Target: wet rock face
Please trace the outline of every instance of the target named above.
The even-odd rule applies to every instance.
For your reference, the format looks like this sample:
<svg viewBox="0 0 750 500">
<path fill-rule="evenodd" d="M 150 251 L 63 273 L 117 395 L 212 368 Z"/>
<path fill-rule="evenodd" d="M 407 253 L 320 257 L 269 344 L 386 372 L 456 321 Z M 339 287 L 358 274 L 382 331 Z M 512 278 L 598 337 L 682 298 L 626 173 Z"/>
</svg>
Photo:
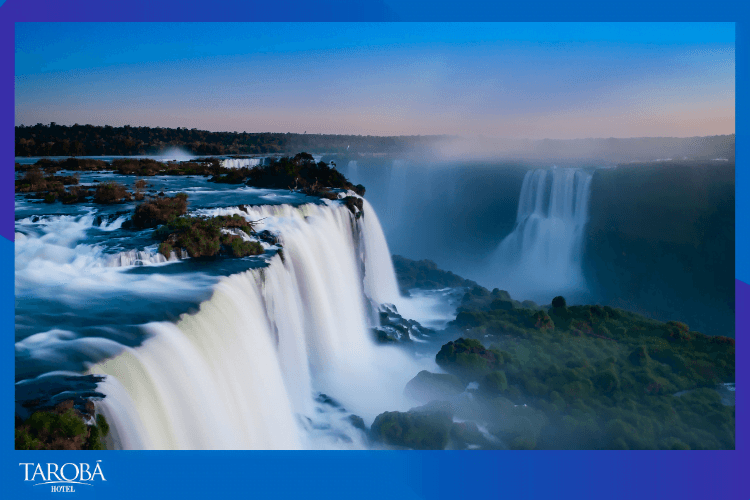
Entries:
<svg viewBox="0 0 750 500">
<path fill-rule="evenodd" d="M 377 341 L 381 343 L 410 342 L 414 338 L 422 338 L 435 333 L 435 331 L 422 325 L 416 321 L 403 318 L 398 312 L 396 306 L 392 304 L 382 304 L 379 311 L 380 327 L 373 328 L 373 333 Z"/>
<path fill-rule="evenodd" d="M 443 400 L 457 395 L 463 392 L 466 386 L 457 376 L 450 374 L 436 374 L 423 370 L 416 375 L 406 386 L 404 392 L 407 396 L 421 403 L 427 403 L 434 400 Z"/>
<path fill-rule="evenodd" d="M 280 240 L 277 235 L 273 234 L 268 230 L 264 230 L 257 233 L 256 235 L 258 239 L 272 245 L 280 246 Z"/>
<path fill-rule="evenodd" d="M 348 196 L 343 199 L 345 205 L 351 212 L 353 214 L 358 218 L 363 214 L 363 199 L 358 197 Z"/>
</svg>

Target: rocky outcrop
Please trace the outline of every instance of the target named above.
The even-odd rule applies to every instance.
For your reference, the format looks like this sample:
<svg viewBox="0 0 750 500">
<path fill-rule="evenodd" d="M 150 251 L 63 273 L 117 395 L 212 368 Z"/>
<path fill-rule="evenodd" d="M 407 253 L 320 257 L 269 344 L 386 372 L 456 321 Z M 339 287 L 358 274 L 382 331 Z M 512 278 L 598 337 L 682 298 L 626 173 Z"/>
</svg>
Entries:
<svg viewBox="0 0 750 500">
<path fill-rule="evenodd" d="M 414 409 L 407 412 L 385 412 L 377 416 L 372 424 L 371 433 L 374 439 L 389 445 L 422 450 L 444 450 L 449 441 L 449 435 L 452 424 L 452 413 L 442 410 L 426 410 Z"/>
<path fill-rule="evenodd" d="M 502 367 L 510 358 L 509 354 L 492 349 L 487 349 L 477 340 L 460 338 L 455 341 L 449 342 L 443 346 L 436 356 L 436 361 L 439 366 L 447 371 L 455 374 L 465 380 L 477 380 L 489 373 Z"/>
<path fill-rule="evenodd" d="M 377 341 L 381 343 L 410 342 L 414 338 L 418 338 L 434 334 L 434 330 L 423 326 L 416 321 L 403 318 L 398 312 L 396 306 L 392 304 L 381 304 L 379 314 L 380 326 L 373 328 L 373 333 Z"/>
<path fill-rule="evenodd" d="M 466 386 L 459 378 L 451 374 L 439 374 L 433 373 L 423 370 L 416 375 L 412 380 L 407 383 L 404 392 L 407 396 L 422 403 L 426 403 L 435 400 L 441 400 L 455 396 L 463 392 Z"/>
</svg>

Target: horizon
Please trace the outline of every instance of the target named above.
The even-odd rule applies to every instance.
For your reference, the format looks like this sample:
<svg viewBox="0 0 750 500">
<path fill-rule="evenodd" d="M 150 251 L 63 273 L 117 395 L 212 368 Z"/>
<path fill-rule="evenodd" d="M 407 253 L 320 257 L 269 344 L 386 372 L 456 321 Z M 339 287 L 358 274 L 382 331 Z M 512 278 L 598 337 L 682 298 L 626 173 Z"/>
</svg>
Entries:
<svg viewBox="0 0 750 500">
<path fill-rule="evenodd" d="M 133 125 L 129 124 L 117 125 L 104 124 L 100 125 L 85 123 L 64 124 L 56 122 L 45 123 L 39 122 L 34 124 L 16 124 L 15 128 L 32 128 L 39 125 L 50 127 L 53 123 L 57 126 L 67 127 L 71 128 L 75 126 L 88 127 L 137 128 L 168 129 L 176 130 L 181 129 L 193 131 L 223 134 L 250 134 L 311 135 L 321 135 L 367 137 L 437 137 L 463 139 L 469 139 L 503 141 L 515 141 L 519 142 L 530 141 L 534 142 L 541 141 L 570 141 L 603 140 L 613 139 L 618 140 L 651 139 L 682 139 L 730 136 L 736 136 L 735 132 L 719 134 L 680 136 L 640 136 L 618 137 L 580 137 L 561 139 L 547 137 L 535 138 L 520 137 L 516 138 L 508 137 L 462 136 L 458 134 L 411 134 L 391 135 L 330 133 L 312 132 L 292 132 L 248 131 L 211 130 L 196 128 L 187 129 L 186 127 L 166 127 L 146 125 Z"/>
<path fill-rule="evenodd" d="M 211 131 L 265 130 L 269 133 L 311 133 L 325 135 L 415 136 L 436 135 L 522 140 L 658 137 L 700 137 L 735 134 L 735 23 L 18 23 L 16 28 L 15 79 L 15 125 L 35 124 L 43 121 L 197 129 Z"/>
</svg>

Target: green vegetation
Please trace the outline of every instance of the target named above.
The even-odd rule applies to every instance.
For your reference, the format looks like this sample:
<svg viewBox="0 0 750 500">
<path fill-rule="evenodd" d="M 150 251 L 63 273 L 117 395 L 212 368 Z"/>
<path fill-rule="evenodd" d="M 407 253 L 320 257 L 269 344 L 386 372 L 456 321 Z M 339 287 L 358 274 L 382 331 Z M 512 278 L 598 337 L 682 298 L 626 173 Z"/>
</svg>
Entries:
<svg viewBox="0 0 750 500">
<path fill-rule="evenodd" d="M 26 421 L 16 420 L 15 433 L 15 449 L 20 450 L 50 450 L 61 449 L 74 450 L 78 449 L 99 450 L 106 449 L 102 441 L 109 432 L 109 426 L 104 416 L 100 414 L 96 416 L 96 425 L 86 425 L 83 415 L 77 410 L 73 408 L 73 401 L 67 401 L 48 411 L 38 411 L 32 414 Z"/>
<path fill-rule="evenodd" d="M 138 155 L 151 154 L 175 146 L 191 151 L 197 155 L 262 154 L 288 153 L 294 151 L 309 151 L 317 153 L 337 153 L 357 152 L 364 153 L 385 152 L 398 153 L 422 146 L 428 147 L 446 136 L 416 136 L 390 137 L 312 134 L 225 132 L 210 132 L 202 130 L 182 128 L 120 127 L 83 125 L 63 126 L 52 123 L 48 125 L 18 126 L 15 130 L 15 156 L 65 156 Z"/>
<path fill-rule="evenodd" d="M 79 179 L 77 175 L 71 176 L 67 176 L 45 175 L 38 167 L 24 168 L 24 175 L 15 180 L 15 193 L 29 193 L 30 197 L 42 199 L 49 204 L 59 200 L 66 204 L 75 203 L 85 200 L 87 196 L 94 194 L 86 188 L 79 186 Z M 67 190 L 65 186 L 69 186 Z"/>
<path fill-rule="evenodd" d="M 543 413 L 547 423 L 535 434 L 534 448 L 690 449 L 734 449 L 735 407 L 723 405 L 716 388 L 719 383 L 735 382 L 734 340 L 726 337 L 711 337 L 692 331 L 682 322 L 661 323 L 623 310 L 598 306 L 566 306 L 562 297 L 557 297 L 548 312 L 532 309 L 491 309 L 486 311 L 464 308 L 451 326 L 461 331 L 462 338 L 444 345 L 435 359 L 442 368 L 467 380 L 480 380 L 480 391 L 487 396 L 484 404 L 491 404 L 493 395 L 502 395 L 518 404 L 525 403 Z M 511 448 L 531 447 L 531 441 L 500 434 Z M 480 344 L 479 338 L 492 343 L 489 349 Z"/>
<path fill-rule="evenodd" d="M 473 288 L 478 286 L 476 282 L 470 280 L 466 280 L 450 272 L 443 271 L 437 268 L 437 264 L 430 260 L 414 261 L 394 254 L 392 258 L 394 269 L 397 275 L 400 289 L 404 293 L 413 288 L 432 289 L 439 289 L 449 287 L 466 287 Z"/>
<path fill-rule="evenodd" d="M 108 204 L 119 203 L 132 200 L 131 195 L 123 185 L 116 182 L 106 182 L 98 185 L 94 194 L 94 202 L 102 204 Z"/>
<path fill-rule="evenodd" d="M 331 189 L 354 189 L 353 185 L 340 172 L 323 162 L 315 163 L 312 155 L 303 152 L 291 157 L 284 157 L 274 161 L 268 165 L 249 169 L 249 176 L 248 185 L 255 187 L 278 189 L 292 189 L 299 190 L 307 194 L 321 196 L 317 193 L 324 193 Z"/>
<path fill-rule="evenodd" d="M 508 357 L 507 353 L 492 349 L 485 349 L 478 340 L 460 338 L 454 342 L 449 342 L 442 347 L 436 357 L 436 361 L 439 366 L 465 380 L 470 381 L 483 376 L 503 366 Z"/>
<path fill-rule="evenodd" d="M 447 375 L 421 373 L 406 385 L 405 394 L 429 407 L 448 407 L 463 423 L 454 423 L 446 448 L 524 449 L 735 449 L 735 409 L 729 400 L 723 402 L 717 384 L 735 382 L 735 340 L 724 336 L 707 336 L 678 321 L 661 322 L 621 309 L 596 305 L 569 305 L 563 296 L 554 297 L 550 306 L 541 307 L 530 301 L 518 302 L 503 290 L 489 290 L 429 265 L 393 256 L 400 288 L 440 288 L 453 279 L 467 288 L 455 319 L 447 328 L 459 338 L 442 346 L 435 360 L 447 373 L 458 376 L 464 386 L 469 382 L 478 382 L 479 387 L 460 394 L 435 382 Z M 484 425 L 490 436 L 474 434 L 472 421 Z"/>
<path fill-rule="evenodd" d="M 390 445 L 426 450 L 436 450 L 443 449 L 447 446 L 452 423 L 452 414 L 438 411 L 432 412 L 423 412 L 411 411 L 409 412 L 385 412 L 377 416 L 372 425 L 371 431 L 374 438 Z"/>
<path fill-rule="evenodd" d="M 179 176 L 190 175 L 199 175 L 206 176 L 215 175 L 221 172 L 229 170 L 221 167 L 220 160 L 213 158 L 203 158 L 195 161 L 187 162 L 170 162 L 166 163 L 151 159 L 131 159 L 115 159 L 108 168 L 116 171 L 122 175 L 152 176 L 157 175 L 175 175 Z"/>
<path fill-rule="evenodd" d="M 493 394 L 499 394 L 507 392 L 508 386 L 507 377 L 503 371 L 493 371 L 485 376 L 480 386 L 481 389 Z"/>
<path fill-rule="evenodd" d="M 220 216 L 208 218 L 185 216 L 175 218 L 155 231 L 154 236 L 161 241 L 158 251 L 168 258 L 173 250 L 180 256 L 183 250 L 191 257 L 209 257 L 221 254 L 234 257 L 239 257 L 262 254 L 264 250 L 261 244 L 256 241 L 244 241 L 239 235 L 223 233 L 221 229 L 239 229 L 250 235 L 254 230 L 252 223 L 237 214 L 231 216 Z"/>
<path fill-rule="evenodd" d="M 434 400 L 438 400 L 459 394 L 464 391 L 466 384 L 453 374 L 437 374 L 422 370 L 406 385 L 404 393 L 413 399 L 425 403 Z"/>
<path fill-rule="evenodd" d="M 154 198 L 137 206 L 131 220 L 134 227 L 139 228 L 146 228 L 155 227 L 159 225 L 169 223 L 177 217 L 187 213 L 187 201 L 188 195 L 184 193 L 179 193 L 173 197 L 162 197 Z M 137 182 L 135 187 L 139 188 Z"/>
</svg>

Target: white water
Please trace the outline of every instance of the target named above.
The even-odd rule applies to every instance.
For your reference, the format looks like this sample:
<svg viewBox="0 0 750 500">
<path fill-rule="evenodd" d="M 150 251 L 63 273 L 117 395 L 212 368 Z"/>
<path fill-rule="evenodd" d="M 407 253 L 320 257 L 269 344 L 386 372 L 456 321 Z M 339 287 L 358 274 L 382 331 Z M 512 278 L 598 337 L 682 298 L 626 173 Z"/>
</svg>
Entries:
<svg viewBox="0 0 750 500">
<path fill-rule="evenodd" d="M 131 250 L 115 253 L 106 253 L 101 245 L 87 243 L 90 232 L 111 232 L 121 227 L 125 217 L 121 217 L 110 223 L 96 225 L 94 213 L 80 216 L 49 216 L 34 223 L 30 218 L 16 221 L 17 228 L 29 231 L 30 236 L 20 232 L 15 233 L 15 297 L 29 297 L 46 298 L 79 306 L 87 301 L 100 301 L 104 298 L 136 293 L 146 296 L 156 297 L 166 294 L 175 294 L 174 290 L 186 291 L 206 284 L 207 280 L 195 273 L 189 281 L 177 276 L 123 274 L 120 268 L 140 264 L 161 264 L 169 261 L 153 248 L 141 251 Z M 177 260 L 173 251 L 169 260 Z"/>
<path fill-rule="evenodd" d="M 526 173 L 522 186 L 515 229 L 499 245 L 493 257 L 498 283 L 518 300 L 530 299 L 548 303 L 554 295 L 565 291 L 582 292 L 587 290 L 581 267 L 585 224 L 588 220 L 588 208 L 592 174 L 579 169 L 554 167 L 550 170 L 539 169 Z"/>
<path fill-rule="evenodd" d="M 365 217 L 355 221 L 346 207 L 332 203 L 326 206 L 306 205 L 297 209 L 287 205 L 251 207 L 248 214 L 237 209 L 204 209 L 205 214 L 238 214 L 257 221 L 265 217 L 262 227 L 281 234 L 284 258 L 274 257 L 267 268 L 234 275 L 220 280 L 211 299 L 203 303 L 195 315 L 184 314 L 177 323 L 150 323 L 144 328 L 152 335 L 142 345 L 92 367 L 90 372 L 110 375 L 98 388 L 108 396 L 98 405 L 113 424 L 115 444 L 124 448 L 169 449 L 275 449 L 365 447 L 364 435 L 342 420 L 343 413 L 328 413 L 313 401 L 316 392 L 326 393 L 369 422 L 383 410 L 407 410 L 411 405 L 396 387 L 402 387 L 422 368 L 432 368 L 433 360 L 425 360 L 422 367 L 397 348 L 375 345 L 368 324 L 370 302 L 397 302 L 398 290 L 385 239 L 373 208 L 365 201 Z"/>
<path fill-rule="evenodd" d="M 226 168 L 236 169 L 240 168 L 249 167 L 253 167 L 262 164 L 264 158 L 249 158 L 239 159 L 231 158 L 229 159 L 225 159 L 221 161 L 222 166 Z"/>
</svg>

